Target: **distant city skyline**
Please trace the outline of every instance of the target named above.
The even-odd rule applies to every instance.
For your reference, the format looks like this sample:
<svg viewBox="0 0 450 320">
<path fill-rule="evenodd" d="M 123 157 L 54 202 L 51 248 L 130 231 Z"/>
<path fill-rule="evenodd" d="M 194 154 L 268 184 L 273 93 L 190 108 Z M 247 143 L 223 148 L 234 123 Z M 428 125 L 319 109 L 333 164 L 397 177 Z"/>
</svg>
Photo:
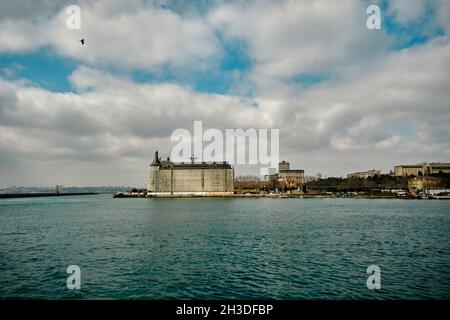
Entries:
<svg viewBox="0 0 450 320">
<path fill-rule="evenodd" d="M 305 170 L 305 175 L 345 176 L 349 173 L 374 169 L 389 172 L 395 165 L 450 161 L 450 1 L 441 0 L 393 1 L 213 1 L 131 0 L 125 5 L 120 0 L 96 1 L 19 1 L 0 1 L 0 186 L 99 186 L 104 185 L 145 186 L 148 168 L 156 149 L 164 157 L 170 156 L 172 132 L 179 128 L 192 129 L 193 121 L 201 120 L 206 128 L 228 129 L 253 128 L 279 129 L 280 152 L 279 159 L 289 161 L 292 167 Z M 366 7 L 371 4 L 380 5 L 382 26 L 380 30 L 368 30 Z M 68 29 L 66 22 L 68 5 L 80 6 L 81 29 Z M 259 175 L 259 166 L 236 165 L 234 175 Z"/>
</svg>

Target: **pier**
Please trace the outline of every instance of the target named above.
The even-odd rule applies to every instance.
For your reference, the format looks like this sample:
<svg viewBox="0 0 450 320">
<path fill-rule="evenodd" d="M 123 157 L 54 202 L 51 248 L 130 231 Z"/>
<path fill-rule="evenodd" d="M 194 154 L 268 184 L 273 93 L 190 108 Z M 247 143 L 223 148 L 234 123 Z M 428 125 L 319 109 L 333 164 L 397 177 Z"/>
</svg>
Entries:
<svg viewBox="0 0 450 320">
<path fill-rule="evenodd" d="M 4 194 L 0 194 L 0 199 L 17 198 L 42 197 L 65 196 L 73 196 L 92 195 L 96 195 L 99 193 L 89 192 L 81 192 L 79 193 L 16 193 Z"/>
</svg>

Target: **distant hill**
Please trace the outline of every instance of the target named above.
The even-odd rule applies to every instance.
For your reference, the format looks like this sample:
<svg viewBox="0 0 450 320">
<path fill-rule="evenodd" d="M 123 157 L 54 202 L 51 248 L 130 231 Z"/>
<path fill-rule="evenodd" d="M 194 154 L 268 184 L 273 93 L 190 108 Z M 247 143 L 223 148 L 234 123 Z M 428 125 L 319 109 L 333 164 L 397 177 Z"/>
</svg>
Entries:
<svg viewBox="0 0 450 320">
<path fill-rule="evenodd" d="M 123 192 L 127 192 L 133 189 L 133 187 L 127 186 L 101 186 L 87 187 L 65 186 L 59 186 L 59 193 L 83 193 L 87 192 L 98 193 L 108 193 Z M 6 194 L 15 193 L 13 194 L 22 193 L 51 193 L 56 192 L 56 186 L 48 187 L 41 187 L 19 186 L 10 186 L 12 187 L 0 188 L 0 194 Z"/>
</svg>

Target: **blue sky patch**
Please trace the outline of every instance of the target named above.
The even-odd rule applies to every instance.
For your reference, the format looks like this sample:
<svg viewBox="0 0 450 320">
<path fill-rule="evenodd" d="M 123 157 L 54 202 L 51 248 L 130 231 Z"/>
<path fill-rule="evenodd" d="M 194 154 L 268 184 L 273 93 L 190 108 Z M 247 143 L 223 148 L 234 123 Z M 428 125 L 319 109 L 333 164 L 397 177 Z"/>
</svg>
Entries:
<svg viewBox="0 0 450 320">
<path fill-rule="evenodd" d="M 436 9 L 431 6 L 427 6 L 426 9 L 425 14 L 421 15 L 419 18 L 404 24 L 398 22 L 394 14 L 388 14 L 388 4 L 384 1 L 381 6 L 382 12 L 386 12 L 382 16 L 382 23 L 383 27 L 390 36 L 393 37 L 392 50 L 399 50 L 415 46 L 424 44 L 434 38 L 444 35 L 444 30 L 435 23 L 437 14 Z"/>
<path fill-rule="evenodd" d="M 50 48 L 46 47 L 30 53 L 16 54 L 4 54 L 0 55 L 0 67 L 3 71 L 2 76 L 12 79 L 25 79 L 29 80 L 39 87 L 55 92 L 62 92 L 71 91 L 72 87 L 67 77 L 76 69 L 78 64 L 74 61 L 70 59 L 56 55 Z M 9 71 L 3 70 L 5 67 Z"/>
</svg>

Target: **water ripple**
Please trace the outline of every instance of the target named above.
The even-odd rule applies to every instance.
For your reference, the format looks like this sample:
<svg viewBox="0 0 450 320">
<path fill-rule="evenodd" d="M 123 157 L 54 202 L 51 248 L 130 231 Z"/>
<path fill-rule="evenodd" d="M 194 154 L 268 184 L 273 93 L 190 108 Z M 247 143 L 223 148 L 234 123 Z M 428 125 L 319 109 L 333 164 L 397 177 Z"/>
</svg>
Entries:
<svg viewBox="0 0 450 320">
<path fill-rule="evenodd" d="M 109 196 L 100 195 L 93 197 L 74 197 L 70 199 L 34 199 L 0 202 L 0 298 L 53 299 L 352 299 L 450 299 L 450 201 L 344 200 L 289 199 L 278 201 L 272 199 L 161 201 L 157 199 L 113 199 Z M 371 291 L 366 288 L 366 268 L 372 264 L 379 265 L 382 271 L 382 290 Z M 66 267 L 73 264 L 80 266 L 82 273 L 82 289 L 78 291 L 66 289 Z"/>
</svg>

